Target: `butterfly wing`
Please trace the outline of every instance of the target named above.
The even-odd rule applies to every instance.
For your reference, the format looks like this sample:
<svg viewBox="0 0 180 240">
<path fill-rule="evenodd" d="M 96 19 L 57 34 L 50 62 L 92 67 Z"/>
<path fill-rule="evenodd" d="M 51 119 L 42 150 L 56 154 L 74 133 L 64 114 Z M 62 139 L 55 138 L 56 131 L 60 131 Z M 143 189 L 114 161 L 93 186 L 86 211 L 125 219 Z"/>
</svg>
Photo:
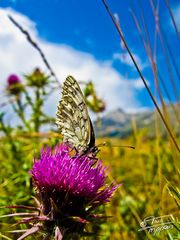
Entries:
<svg viewBox="0 0 180 240">
<path fill-rule="evenodd" d="M 90 119 L 88 113 L 84 97 L 80 88 L 76 80 L 72 76 L 68 76 L 65 81 L 63 86 L 62 93 L 62 98 L 59 103 L 56 115 L 56 123 L 61 133 L 64 137 L 63 141 L 70 143 L 74 147 L 80 152 L 86 152 L 89 148 L 93 147 L 95 143 L 95 139 L 93 127 Z"/>
</svg>

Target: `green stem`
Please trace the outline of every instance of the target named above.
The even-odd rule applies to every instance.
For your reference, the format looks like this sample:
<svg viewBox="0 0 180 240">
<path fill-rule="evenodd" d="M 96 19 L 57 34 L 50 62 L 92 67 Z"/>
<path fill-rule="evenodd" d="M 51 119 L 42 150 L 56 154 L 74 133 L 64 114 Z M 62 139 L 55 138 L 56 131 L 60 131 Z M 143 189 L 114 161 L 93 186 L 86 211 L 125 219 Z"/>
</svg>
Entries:
<svg viewBox="0 0 180 240">
<path fill-rule="evenodd" d="M 35 98 L 34 113 L 34 130 L 37 132 L 39 132 L 40 126 L 41 125 L 40 120 L 41 112 L 42 102 L 40 96 L 40 91 L 38 87 L 37 86 L 35 94 L 36 100 Z"/>
<path fill-rule="evenodd" d="M 22 121 L 28 130 L 31 131 L 31 128 L 29 122 L 27 121 L 26 120 L 24 113 L 24 109 L 19 98 L 17 100 L 17 109 L 14 105 L 13 108 L 14 110 Z"/>
</svg>

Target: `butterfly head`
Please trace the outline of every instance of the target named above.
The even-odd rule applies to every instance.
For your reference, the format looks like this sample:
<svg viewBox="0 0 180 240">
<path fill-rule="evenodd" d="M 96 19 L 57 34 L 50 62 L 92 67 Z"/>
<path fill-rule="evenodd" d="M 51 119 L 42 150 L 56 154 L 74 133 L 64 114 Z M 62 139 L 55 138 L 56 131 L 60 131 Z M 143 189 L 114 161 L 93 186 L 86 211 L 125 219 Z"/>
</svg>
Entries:
<svg viewBox="0 0 180 240">
<path fill-rule="evenodd" d="M 97 146 L 95 146 L 89 147 L 89 146 L 84 150 L 83 155 L 88 155 L 88 157 L 90 157 L 95 158 L 98 152 L 100 151 Z"/>
</svg>

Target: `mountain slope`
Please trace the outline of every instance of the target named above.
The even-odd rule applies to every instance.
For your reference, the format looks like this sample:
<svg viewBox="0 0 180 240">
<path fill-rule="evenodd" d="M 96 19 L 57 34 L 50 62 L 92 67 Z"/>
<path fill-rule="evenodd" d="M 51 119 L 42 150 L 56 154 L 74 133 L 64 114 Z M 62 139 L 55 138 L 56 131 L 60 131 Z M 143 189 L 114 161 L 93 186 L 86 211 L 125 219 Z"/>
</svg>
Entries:
<svg viewBox="0 0 180 240">
<path fill-rule="evenodd" d="M 158 127 L 162 136 L 166 136 L 166 130 L 162 121 L 159 116 L 159 114 L 155 111 L 146 111 L 133 114 L 124 112 L 122 109 L 118 109 L 115 111 L 111 112 L 107 114 L 99 120 L 94 123 L 96 135 L 99 137 L 126 137 L 133 133 L 132 123 L 134 123 L 136 126 L 138 130 L 143 129 L 147 129 L 147 133 L 149 137 L 154 137 L 155 135 L 155 121 L 157 118 Z M 175 115 L 171 107 L 172 106 L 167 105 L 166 108 L 169 117 L 170 123 L 170 124 L 173 128 L 174 132 L 179 135 L 180 133 L 179 125 Z M 175 105 L 176 111 L 178 111 L 178 105 Z"/>
</svg>

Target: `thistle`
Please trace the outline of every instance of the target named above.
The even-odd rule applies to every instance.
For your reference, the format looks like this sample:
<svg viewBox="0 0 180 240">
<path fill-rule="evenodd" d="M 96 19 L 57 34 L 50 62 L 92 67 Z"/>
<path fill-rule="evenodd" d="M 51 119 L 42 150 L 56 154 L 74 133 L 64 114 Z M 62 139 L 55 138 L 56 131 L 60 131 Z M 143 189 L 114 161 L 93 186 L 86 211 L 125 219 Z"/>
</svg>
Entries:
<svg viewBox="0 0 180 240">
<path fill-rule="evenodd" d="M 20 79 L 17 75 L 13 74 L 11 74 L 7 79 L 7 90 L 9 94 L 15 95 L 19 95 L 20 93 L 21 91 L 22 93 L 23 87 L 23 86 Z"/>
<path fill-rule="evenodd" d="M 49 82 L 49 76 L 47 76 L 38 68 L 36 68 L 31 74 L 25 75 L 27 81 L 27 85 L 33 87 L 42 88 L 48 84 Z"/>
<path fill-rule="evenodd" d="M 70 156 L 71 149 L 64 143 L 56 146 L 54 149 L 47 147 L 41 150 L 40 159 L 35 158 L 33 166 L 30 172 L 36 192 L 36 200 L 38 207 L 32 209 L 34 210 L 31 217 L 22 220 L 19 224 L 28 223 L 31 227 L 18 239 L 20 240 L 25 238 L 30 235 L 40 233 L 46 240 L 54 238 L 55 240 L 66 239 L 77 239 L 82 236 L 89 236 L 93 235 L 93 232 L 88 232 L 86 226 L 90 223 L 97 222 L 97 218 L 102 218 L 102 216 L 95 214 L 95 208 L 97 213 L 97 208 L 109 201 L 113 193 L 118 186 L 113 183 L 109 185 L 105 184 L 107 176 L 106 173 L 106 167 L 102 166 L 102 161 L 97 159 L 92 159 L 85 155 L 76 154 L 74 157 Z"/>
<path fill-rule="evenodd" d="M 97 113 L 103 112 L 104 111 L 106 107 L 105 103 L 102 99 L 97 96 L 94 86 L 94 85 L 91 81 L 87 83 L 85 88 L 84 91 L 84 95 L 87 106 L 94 112 Z"/>
</svg>

